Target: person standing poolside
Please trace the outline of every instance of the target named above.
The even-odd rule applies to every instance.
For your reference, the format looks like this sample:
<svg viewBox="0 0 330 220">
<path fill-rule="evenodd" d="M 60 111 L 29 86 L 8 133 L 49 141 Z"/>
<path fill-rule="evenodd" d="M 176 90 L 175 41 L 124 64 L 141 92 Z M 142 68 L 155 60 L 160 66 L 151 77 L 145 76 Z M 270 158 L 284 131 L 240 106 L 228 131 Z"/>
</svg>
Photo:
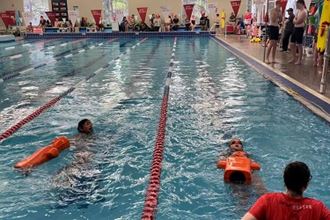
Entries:
<svg viewBox="0 0 330 220">
<path fill-rule="evenodd" d="M 292 55 L 292 59 L 288 62 L 290 63 L 294 63 L 298 65 L 300 65 L 302 62 L 303 48 L 302 44 L 303 42 L 304 28 L 307 17 L 307 12 L 305 8 L 305 4 L 304 0 L 297 0 L 296 4 L 297 10 L 295 17 L 293 21 L 294 25 L 294 31 L 291 38 L 291 43 L 290 48 Z M 296 50 L 298 47 L 298 58 L 296 55 Z"/>
<path fill-rule="evenodd" d="M 241 220 L 260 220 L 264 219 L 271 220 L 291 220 L 295 219 L 300 220 L 330 220 L 330 211 L 321 201 L 303 196 L 303 192 L 307 189 L 308 184 L 312 177 L 309 168 L 305 163 L 296 161 L 288 164 L 285 169 L 283 176 L 285 185 L 288 190 L 284 193 L 268 193 L 260 197 Z"/>
<path fill-rule="evenodd" d="M 288 50 L 288 46 L 290 38 L 294 30 L 294 26 L 293 21 L 295 16 L 294 15 L 292 7 L 291 9 L 290 7 L 287 11 L 289 15 L 289 16 L 286 22 L 285 21 L 284 35 L 282 41 L 282 51 L 286 51 Z"/>
<path fill-rule="evenodd" d="M 270 53 L 272 53 L 272 63 L 275 63 L 275 57 L 277 45 L 279 38 L 279 24 L 282 20 L 281 5 L 281 1 L 277 0 L 276 3 L 276 7 L 271 10 L 270 13 L 270 23 L 268 27 L 269 41 L 269 42 L 266 55 L 266 62 L 267 64 L 271 63 L 269 60 Z"/>
</svg>

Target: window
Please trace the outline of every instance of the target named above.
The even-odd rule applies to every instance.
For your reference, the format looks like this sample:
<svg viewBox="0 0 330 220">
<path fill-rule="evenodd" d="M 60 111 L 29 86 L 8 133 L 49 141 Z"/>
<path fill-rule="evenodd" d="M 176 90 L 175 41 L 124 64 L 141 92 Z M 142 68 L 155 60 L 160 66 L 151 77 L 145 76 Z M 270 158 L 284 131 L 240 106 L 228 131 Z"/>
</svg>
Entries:
<svg viewBox="0 0 330 220">
<path fill-rule="evenodd" d="M 45 11 L 49 11 L 49 4 L 48 0 L 24 0 L 24 12 L 28 12 L 32 13 L 33 17 L 32 24 L 35 25 L 39 25 L 40 17 L 41 16 L 47 17 L 45 13 Z"/>
<path fill-rule="evenodd" d="M 103 20 L 106 24 L 106 25 L 111 23 L 114 21 L 120 22 L 121 21 L 123 17 L 128 15 L 128 4 L 127 0 L 103 0 L 103 4 L 104 20 Z"/>
</svg>

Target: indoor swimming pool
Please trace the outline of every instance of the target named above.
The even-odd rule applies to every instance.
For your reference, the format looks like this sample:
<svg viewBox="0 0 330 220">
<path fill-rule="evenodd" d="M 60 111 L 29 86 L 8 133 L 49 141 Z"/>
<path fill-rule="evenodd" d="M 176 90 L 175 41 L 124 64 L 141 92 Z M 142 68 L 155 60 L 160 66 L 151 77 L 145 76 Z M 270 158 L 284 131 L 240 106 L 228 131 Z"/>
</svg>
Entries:
<svg viewBox="0 0 330 220">
<path fill-rule="evenodd" d="M 0 45 L 0 129 L 1 133 L 55 97 L 62 95 L 58 102 L 26 124 L 11 136 L 0 142 L 0 219 L 141 219 L 159 121 L 164 89 L 171 60 L 174 55 L 168 102 L 165 144 L 156 219 L 240 219 L 261 194 L 265 188 L 270 191 L 284 191 L 282 172 L 287 163 L 297 160 L 305 162 L 310 167 L 313 177 L 305 196 L 321 199 L 329 208 L 330 204 L 330 150 L 328 142 L 330 135 L 329 123 L 318 117 L 238 58 L 219 45 L 214 39 L 208 37 L 166 38 L 54 39 L 38 40 Z M 57 136 L 74 137 L 77 125 L 82 118 L 89 118 L 94 124 L 95 134 L 81 144 L 87 145 L 91 158 L 83 164 L 74 163 L 80 150 L 73 148 L 65 151 L 58 157 L 38 167 L 28 174 L 15 170 L 14 164 L 43 146 L 47 145 Z M 263 167 L 258 173 L 261 181 L 250 185 L 236 185 L 224 183 L 222 170 L 217 169 L 216 165 L 219 155 L 226 150 L 228 141 L 234 137 L 242 138 L 245 150 Z M 175 41 L 177 50 L 172 50 Z"/>
</svg>

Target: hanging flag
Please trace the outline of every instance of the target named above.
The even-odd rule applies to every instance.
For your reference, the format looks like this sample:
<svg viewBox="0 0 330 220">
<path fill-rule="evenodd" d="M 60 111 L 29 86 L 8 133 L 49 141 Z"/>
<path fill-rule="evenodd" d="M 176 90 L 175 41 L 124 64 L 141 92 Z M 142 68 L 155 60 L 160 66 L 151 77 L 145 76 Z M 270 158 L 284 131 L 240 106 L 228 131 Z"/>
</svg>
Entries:
<svg viewBox="0 0 330 220">
<path fill-rule="evenodd" d="M 91 12 L 92 14 L 96 25 L 99 25 L 100 24 L 101 14 L 101 10 L 97 9 L 98 10 L 91 10 Z"/>
<path fill-rule="evenodd" d="M 242 0 L 235 0 L 231 1 L 231 4 L 233 11 L 236 17 L 237 15 L 240 7 L 241 1 Z"/>
<path fill-rule="evenodd" d="M 15 18 L 13 19 L 10 13 L 5 12 L 1 12 L 3 13 L 0 13 L 0 16 L 3 21 L 3 22 L 5 25 L 7 29 L 9 25 L 11 26 L 15 25 Z"/>
<path fill-rule="evenodd" d="M 56 13 L 51 11 L 49 11 L 45 12 L 45 13 L 50 21 L 52 25 L 53 27 L 55 22 L 56 17 Z"/>
<path fill-rule="evenodd" d="M 79 17 L 79 10 L 68 10 L 68 14 L 69 18 L 71 21 L 71 22 L 73 25 L 74 26 Z"/>
<path fill-rule="evenodd" d="M 184 8 L 186 13 L 187 19 L 191 20 L 190 19 L 193 11 L 194 5 L 195 4 L 187 4 L 183 5 Z"/>
<path fill-rule="evenodd" d="M 282 14 L 286 13 L 285 12 L 286 6 L 288 1 L 286 0 L 281 0 Z"/>
<path fill-rule="evenodd" d="M 137 10 L 143 23 L 145 22 L 145 20 L 147 12 L 148 7 L 139 7 L 141 8 L 137 8 Z"/>
</svg>

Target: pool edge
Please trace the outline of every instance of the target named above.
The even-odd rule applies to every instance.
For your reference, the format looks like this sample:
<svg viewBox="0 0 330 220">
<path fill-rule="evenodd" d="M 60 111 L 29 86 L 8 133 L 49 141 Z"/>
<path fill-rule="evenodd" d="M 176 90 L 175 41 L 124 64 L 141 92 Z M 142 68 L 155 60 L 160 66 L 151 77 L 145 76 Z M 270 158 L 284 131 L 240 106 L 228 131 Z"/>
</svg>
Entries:
<svg viewBox="0 0 330 220">
<path fill-rule="evenodd" d="M 298 101 L 305 107 L 311 111 L 318 116 L 324 119 L 330 123 L 330 99 L 306 86 L 289 76 L 267 65 L 261 61 L 246 53 L 232 46 L 228 43 L 222 39 L 214 35 L 210 35 L 210 38 L 213 39 L 231 53 L 238 57 L 241 60 L 254 69 L 268 80 L 269 80 L 276 85 L 283 91 L 284 91 Z"/>
</svg>

